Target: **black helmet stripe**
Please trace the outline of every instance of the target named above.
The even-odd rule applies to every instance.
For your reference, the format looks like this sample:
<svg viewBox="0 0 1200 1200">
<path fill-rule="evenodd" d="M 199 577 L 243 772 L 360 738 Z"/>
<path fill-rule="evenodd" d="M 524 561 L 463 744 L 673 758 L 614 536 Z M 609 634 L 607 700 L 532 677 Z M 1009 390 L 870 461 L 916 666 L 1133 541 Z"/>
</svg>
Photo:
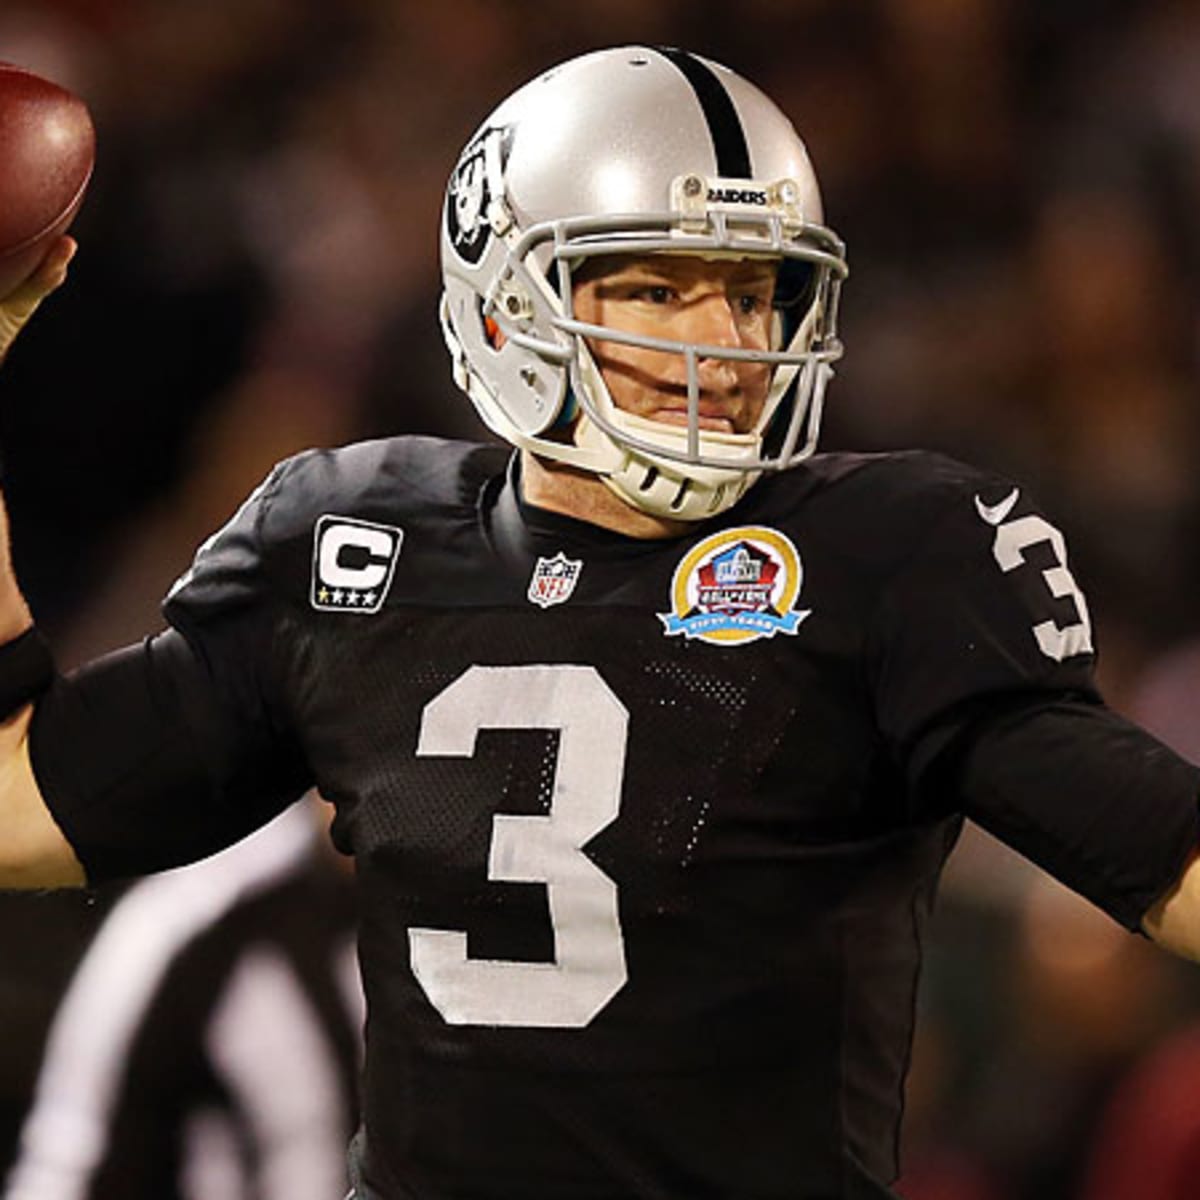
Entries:
<svg viewBox="0 0 1200 1200">
<path fill-rule="evenodd" d="M 722 177 L 743 179 L 752 177 L 749 149 L 739 116 L 729 95 L 716 73 L 703 61 L 685 51 L 674 48 L 660 47 L 657 51 L 670 61 L 685 77 L 693 88 L 707 121 L 717 161 L 718 174 Z"/>
</svg>

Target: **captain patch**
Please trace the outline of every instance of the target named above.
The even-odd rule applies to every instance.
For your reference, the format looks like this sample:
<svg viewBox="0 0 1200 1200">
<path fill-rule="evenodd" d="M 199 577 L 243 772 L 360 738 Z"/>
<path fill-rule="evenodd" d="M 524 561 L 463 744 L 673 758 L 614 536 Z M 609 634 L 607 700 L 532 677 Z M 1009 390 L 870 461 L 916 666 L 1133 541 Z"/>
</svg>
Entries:
<svg viewBox="0 0 1200 1200">
<path fill-rule="evenodd" d="M 310 599 L 314 608 L 323 611 L 377 613 L 381 608 L 391 583 L 403 540 L 403 531 L 396 527 L 343 516 L 326 514 L 319 517 L 314 528 L 314 548 Z"/>
</svg>

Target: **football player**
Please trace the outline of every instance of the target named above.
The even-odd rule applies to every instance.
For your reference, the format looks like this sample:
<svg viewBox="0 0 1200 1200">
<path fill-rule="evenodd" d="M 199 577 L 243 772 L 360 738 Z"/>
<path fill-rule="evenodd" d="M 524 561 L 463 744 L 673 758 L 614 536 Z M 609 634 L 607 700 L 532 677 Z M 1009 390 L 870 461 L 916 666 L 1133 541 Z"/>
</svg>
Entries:
<svg viewBox="0 0 1200 1200">
<path fill-rule="evenodd" d="M 779 108 L 731 70 L 682 51 L 633 46 L 589 54 L 550 70 L 507 99 L 484 123 L 455 166 L 444 207 L 442 324 L 458 382 L 509 449 L 403 437 L 299 456 L 280 465 L 197 557 L 165 601 L 166 631 L 65 678 L 54 673 L 7 567 L 0 581 L 2 879 L 36 886 L 157 870 L 227 845 L 314 785 L 336 805 L 335 842 L 356 858 L 369 1023 L 363 1126 L 353 1156 L 359 1198 L 445 1197 L 865 1198 L 890 1196 L 923 933 L 941 868 L 968 815 L 1124 923 L 1188 954 L 1200 948 L 1196 885 L 1198 771 L 1105 708 L 1092 683 L 1092 626 L 1059 532 L 1020 485 L 931 454 L 813 455 L 826 388 L 838 355 L 838 295 L 848 270 L 841 240 L 826 226 L 807 152 Z M 13 326 L 61 274 L 67 246 L 0 314 Z"/>
</svg>

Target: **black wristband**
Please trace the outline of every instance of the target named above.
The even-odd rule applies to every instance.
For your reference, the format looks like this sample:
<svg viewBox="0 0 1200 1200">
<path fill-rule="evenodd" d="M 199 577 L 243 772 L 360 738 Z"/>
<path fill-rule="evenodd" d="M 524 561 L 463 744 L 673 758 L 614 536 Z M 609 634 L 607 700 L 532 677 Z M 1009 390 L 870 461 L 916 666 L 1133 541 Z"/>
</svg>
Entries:
<svg viewBox="0 0 1200 1200">
<path fill-rule="evenodd" d="M 14 639 L 0 645 L 0 721 L 6 720 L 26 704 L 36 699 L 50 687 L 55 675 L 54 661 L 48 646 L 35 626 L 30 628 Z"/>
</svg>

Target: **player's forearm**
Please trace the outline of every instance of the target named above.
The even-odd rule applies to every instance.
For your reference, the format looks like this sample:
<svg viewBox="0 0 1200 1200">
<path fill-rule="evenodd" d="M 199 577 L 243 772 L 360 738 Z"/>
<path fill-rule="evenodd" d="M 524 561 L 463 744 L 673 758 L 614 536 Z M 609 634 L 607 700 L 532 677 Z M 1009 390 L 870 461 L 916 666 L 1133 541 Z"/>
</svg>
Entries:
<svg viewBox="0 0 1200 1200">
<path fill-rule="evenodd" d="M 45 298 L 64 281 L 69 263 L 75 251 L 75 244 L 70 238 L 62 238 L 56 245 L 36 273 L 12 293 L 0 300 L 0 362 L 4 359 L 16 338 Z M 32 616 L 16 582 L 12 564 L 10 531 L 7 510 L 0 496 L 0 645 L 12 641 L 32 624 Z"/>
<path fill-rule="evenodd" d="M 1152 906 L 1143 918 L 1142 928 L 1156 943 L 1179 955 L 1200 962 L 1200 847 L 1193 854 L 1173 886 Z"/>
<path fill-rule="evenodd" d="M 19 588 L 12 563 L 10 529 L 6 506 L 0 494 L 0 646 L 13 641 L 33 625 L 33 618 L 27 603 Z"/>
<path fill-rule="evenodd" d="M 33 710 L 32 704 L 26 704 L 0 725 L 0 889 L 32 889 L 79 886 L 86 882 L 84 870 L 47 809 L 33 773 L 29 755 L 28 732 Z"/>
<path fill-rule="evenodd" d="M 53 668 L 46 650 L 32 631 L 33 617 L 18 584 L 12 562 L 8 514 L 0 494 L 0 888 L 39 888 L 83 885 L 85 874 L 45 805 L 30 764 L 28 738 L 34 699 L 49 684 Z"/>
<path fill-rule="evenodd" d="M 48 684 L 52 671 L 45 649 L 36 643 L 36 634 L 23 637 L 33 626 L 33 616 L 18 584 L 13 566 L 8 512 L 0 494 L 0 888 L 35 888 L 78 885 L 86 881 L 83 869 L 47 808 L 31 767 L 28 737 L 34 700 Z M 0 363 L 4 359 L 16 338 L 46 297 L 64 282 L 76 246 L 73 240 L 63 236 L 54 243 L 38 270 L 14 291 L 0 299 Z"/>
<path fill-rule="evenodd" d="M 28 733 L 33 711 L 33 700 L 48 684 L 53 673 L 48 654 L 31 631 L 34 619 L 16 580 L 12 562 L 8 513 L 0 494 L 0 888 L 45 887 L 83 883 L 83 873 L 45 807 L 29 762 Z"/>
</svg>

